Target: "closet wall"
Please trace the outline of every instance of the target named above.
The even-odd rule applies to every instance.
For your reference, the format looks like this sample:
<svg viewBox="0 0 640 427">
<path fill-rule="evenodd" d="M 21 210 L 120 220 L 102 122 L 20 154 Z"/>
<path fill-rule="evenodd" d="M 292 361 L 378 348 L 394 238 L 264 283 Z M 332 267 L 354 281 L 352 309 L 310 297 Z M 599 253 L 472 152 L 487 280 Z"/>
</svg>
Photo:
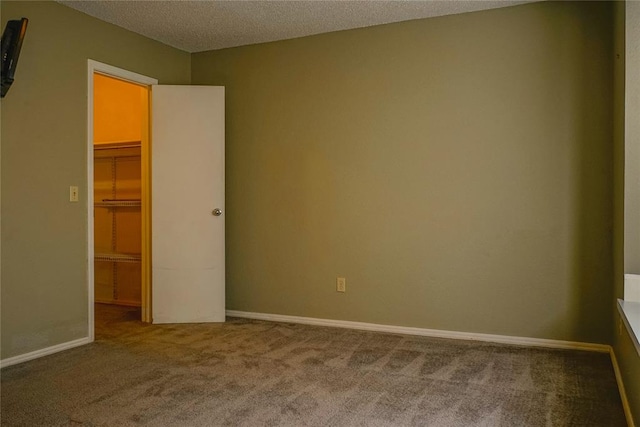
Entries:
<svg viewBox="0 0 640 427">
<path fill-rule="evenodd" d="M 95 262 L 95 302 L 141 306 L 142 267 L 141 260 L 142 244 L 141 221 L 141 146 L 144 139 L 143 118 L 147 111 L 148 97 L 146 88 L 101 75 L 94 75 L 94 228 Z"/>
</svg>

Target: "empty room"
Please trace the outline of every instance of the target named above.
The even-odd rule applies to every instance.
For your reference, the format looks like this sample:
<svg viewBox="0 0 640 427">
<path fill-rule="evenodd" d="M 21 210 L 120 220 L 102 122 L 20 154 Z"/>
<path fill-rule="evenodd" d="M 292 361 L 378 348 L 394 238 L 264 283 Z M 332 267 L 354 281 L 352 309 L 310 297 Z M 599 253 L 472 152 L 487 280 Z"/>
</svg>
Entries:
<svg viewBox="0 0 640 427">
<path fill-rule="evenodd" d="M 212 426 L 636 426 L 640 415 L 640 2 L 594 1 L 3 1 L 1 136 L 0 424 L 8 426 Z"/>
</svg>

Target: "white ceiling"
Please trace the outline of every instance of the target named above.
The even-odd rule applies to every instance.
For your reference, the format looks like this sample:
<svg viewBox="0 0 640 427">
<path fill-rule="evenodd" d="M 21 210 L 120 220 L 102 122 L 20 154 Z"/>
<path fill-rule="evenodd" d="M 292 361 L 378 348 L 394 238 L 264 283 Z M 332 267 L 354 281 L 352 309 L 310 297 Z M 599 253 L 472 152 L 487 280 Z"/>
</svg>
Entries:
<svg viewBox="0 0 640 427">
<path fill-rule="evenodd" d="M 188 52 L 198 52 L 293 38 L 322 33 L 416 19 L 511 6 L 532 1 L 490 0 L 454 0 L 442 1 L 420 0 L 315 0 L 293 1 L 264 0 L 260 1 L 240 0 L 231 1 L 209 0 L 192 1 L 186 0 L 155 1 L 149 0 L 124 1 L 102 0 L 78 1 L 74 0 L 58 0 L 60 3 L 100 19 Z"/>
</svg>

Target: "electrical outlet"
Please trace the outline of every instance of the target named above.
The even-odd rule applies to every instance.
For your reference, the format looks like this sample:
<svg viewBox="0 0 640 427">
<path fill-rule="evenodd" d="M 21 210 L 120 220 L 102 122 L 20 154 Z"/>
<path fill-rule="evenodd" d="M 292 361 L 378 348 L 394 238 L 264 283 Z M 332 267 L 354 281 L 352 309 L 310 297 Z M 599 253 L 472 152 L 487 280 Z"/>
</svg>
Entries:
<svg viewBox="0 0 640 427">
<path fill-rule="evenodd" d="M 337 284 L 336 288 L 337 292 L 346 292 L 346 279 L 342 277 L 338 277 L 337 280 Z"/>
<path fill-rule="evenodd" d="M 69 201 L 72 202 L 78 202 L 79 200 L 78 190 L 78 186 L 70 186 L 69 189 Z"/>
</svg>

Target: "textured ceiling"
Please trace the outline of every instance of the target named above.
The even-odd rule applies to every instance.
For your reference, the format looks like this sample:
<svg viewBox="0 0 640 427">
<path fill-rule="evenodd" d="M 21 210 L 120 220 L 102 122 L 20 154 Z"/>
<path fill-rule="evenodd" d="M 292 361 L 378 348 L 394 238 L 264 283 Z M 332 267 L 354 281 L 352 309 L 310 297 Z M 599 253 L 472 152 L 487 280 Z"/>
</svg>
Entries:
<svg viewBox="0 0 640 427">
<path fill-rule="evenodd" d="M 81 1 L 58 0 L 63 4 L 100 19 L 188 52 L 196 52 L 300 37 L 315 34 L 409 20 L 496 8 L 531 2 L 502 0 L 492 1 L 476 0 L 422 1 L 384 0 L 370 1 L 336 0 L 276 1 L 272 0 L 252 1 L 245 0 L 227 1 L 204 0 L 200 1 L 175 0 L 165 1 L 150 1 L 146 0 L 128 1 L 99 0 Z"/>
</svg>

